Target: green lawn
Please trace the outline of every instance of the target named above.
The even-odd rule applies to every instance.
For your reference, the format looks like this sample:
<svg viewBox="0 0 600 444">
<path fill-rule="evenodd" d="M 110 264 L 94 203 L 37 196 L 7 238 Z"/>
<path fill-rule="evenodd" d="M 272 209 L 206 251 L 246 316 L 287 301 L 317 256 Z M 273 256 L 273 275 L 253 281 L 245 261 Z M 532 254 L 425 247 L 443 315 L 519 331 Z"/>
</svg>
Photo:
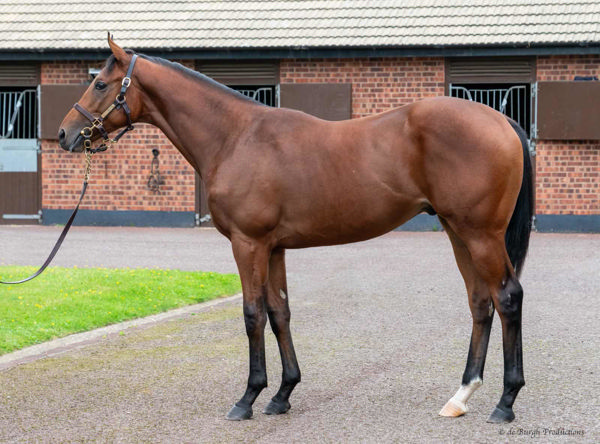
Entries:
<svg viewBox="0 0 600 444">
<path fill-rule="evenodd" d="M 51 267 L 35 280 L 19 285 L 0 285 L 0 354 L 73 333 L 85 331 L 134 318 L 141 317 L 239 292 L 241 287 L 238 275 L 207 272 L 189 272 L 174 270 L 138 269 L 68 268 Z M 0 268 L 0 280 L 17 280 L 32 274 L 36 269 L 32 267 L 4 267 Z"/>
</svg>

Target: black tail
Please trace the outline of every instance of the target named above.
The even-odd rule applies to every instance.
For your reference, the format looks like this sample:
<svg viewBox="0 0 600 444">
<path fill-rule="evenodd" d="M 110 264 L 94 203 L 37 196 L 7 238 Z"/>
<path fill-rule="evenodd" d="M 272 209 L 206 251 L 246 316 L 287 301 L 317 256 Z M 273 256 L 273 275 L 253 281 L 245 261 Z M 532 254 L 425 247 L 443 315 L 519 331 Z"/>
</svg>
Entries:
<svg viewBox="0 0 600 444">
<path fill-rule="evenodd" d="M 534 213 L 534 189 L 532 164 L 528 146 L 527 136 L 525 132 L 516 122 L 511 119 L 507 119 L 519 137 L 522 145 L 523 153 L 523 178 L 521 187 L 513 214 L 509 223 L 505 236 L 505 242 L 508 255 L 518 277 L 520 276 L 528 249 L 530 234 L 532 227 L 532 220 Z"/>
</svg>

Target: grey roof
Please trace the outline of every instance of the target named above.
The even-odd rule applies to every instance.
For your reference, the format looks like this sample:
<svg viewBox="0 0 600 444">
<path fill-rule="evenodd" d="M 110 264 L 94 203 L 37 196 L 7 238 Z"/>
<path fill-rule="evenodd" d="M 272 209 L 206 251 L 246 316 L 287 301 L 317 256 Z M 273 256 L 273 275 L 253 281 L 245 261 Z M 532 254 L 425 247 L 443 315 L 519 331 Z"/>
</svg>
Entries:
<svg viewBox="0 0 600 444">
<path fill-rule="evenodd" d="M 238 1 L 150 0 L 1 0 L 0 5 L 0 50 L 93 50 L 106 48 L 106 31 L 110 30 L 121 45 L 138 49 L 167 49 L 343 47 L 417 47 L 428 46 L 585 44 L 600 42 L 600 0 L 374 0 Z"/>
</svg>

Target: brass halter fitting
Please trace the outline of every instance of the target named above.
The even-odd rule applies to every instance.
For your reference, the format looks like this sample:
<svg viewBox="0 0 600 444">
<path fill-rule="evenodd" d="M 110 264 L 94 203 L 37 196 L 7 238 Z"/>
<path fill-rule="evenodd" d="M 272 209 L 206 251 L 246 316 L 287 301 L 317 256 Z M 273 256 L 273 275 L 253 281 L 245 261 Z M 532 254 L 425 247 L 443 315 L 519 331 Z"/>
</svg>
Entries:
<svg viewBox="0 0 600 444">
<path fill-rule="evenodd" d="M 85 138 L 90 138 L 92 135 L 94 126 L 90 127 L 85 127 L 80 131 L 81 135 Z"/>
<path fill-rule="evenodd" d="M 90 126 L 92 127 L 85 127 L 81 130 L 80 134 L 83 136 L 84 140 L 83 145 L 84 143 L 84 148 L 86 152 L 91 149 L 91 145 L 92 145 L 91 139 L 93 132 L 94 125 Z"/>
</svg>

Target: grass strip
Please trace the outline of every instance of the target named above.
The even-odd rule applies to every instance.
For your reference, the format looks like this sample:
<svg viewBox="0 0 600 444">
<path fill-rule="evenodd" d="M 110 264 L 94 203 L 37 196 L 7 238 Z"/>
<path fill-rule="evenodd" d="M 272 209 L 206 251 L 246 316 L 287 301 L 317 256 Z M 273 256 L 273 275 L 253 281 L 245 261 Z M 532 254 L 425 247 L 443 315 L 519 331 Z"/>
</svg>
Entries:
<svg viewBox="0 0 600 444">
<path fill-rule="evenodd" d="M 161 312 L 175 308 L 198 303 L 239 292 L 241 288 L 239 277 L 234 274 L 222 274 L 211 272 L 191 272 L 175 270 L 147 269 L 65 268 L 50 267 L 39 277 L 32 281 L 18 285 L 0 285 L 0 355 L 28 346 L 71 334 Z M 36 267 L 1 266 L 0 271 L 0 280 L 16 280 L 32 274 Z"/>
</svg>

